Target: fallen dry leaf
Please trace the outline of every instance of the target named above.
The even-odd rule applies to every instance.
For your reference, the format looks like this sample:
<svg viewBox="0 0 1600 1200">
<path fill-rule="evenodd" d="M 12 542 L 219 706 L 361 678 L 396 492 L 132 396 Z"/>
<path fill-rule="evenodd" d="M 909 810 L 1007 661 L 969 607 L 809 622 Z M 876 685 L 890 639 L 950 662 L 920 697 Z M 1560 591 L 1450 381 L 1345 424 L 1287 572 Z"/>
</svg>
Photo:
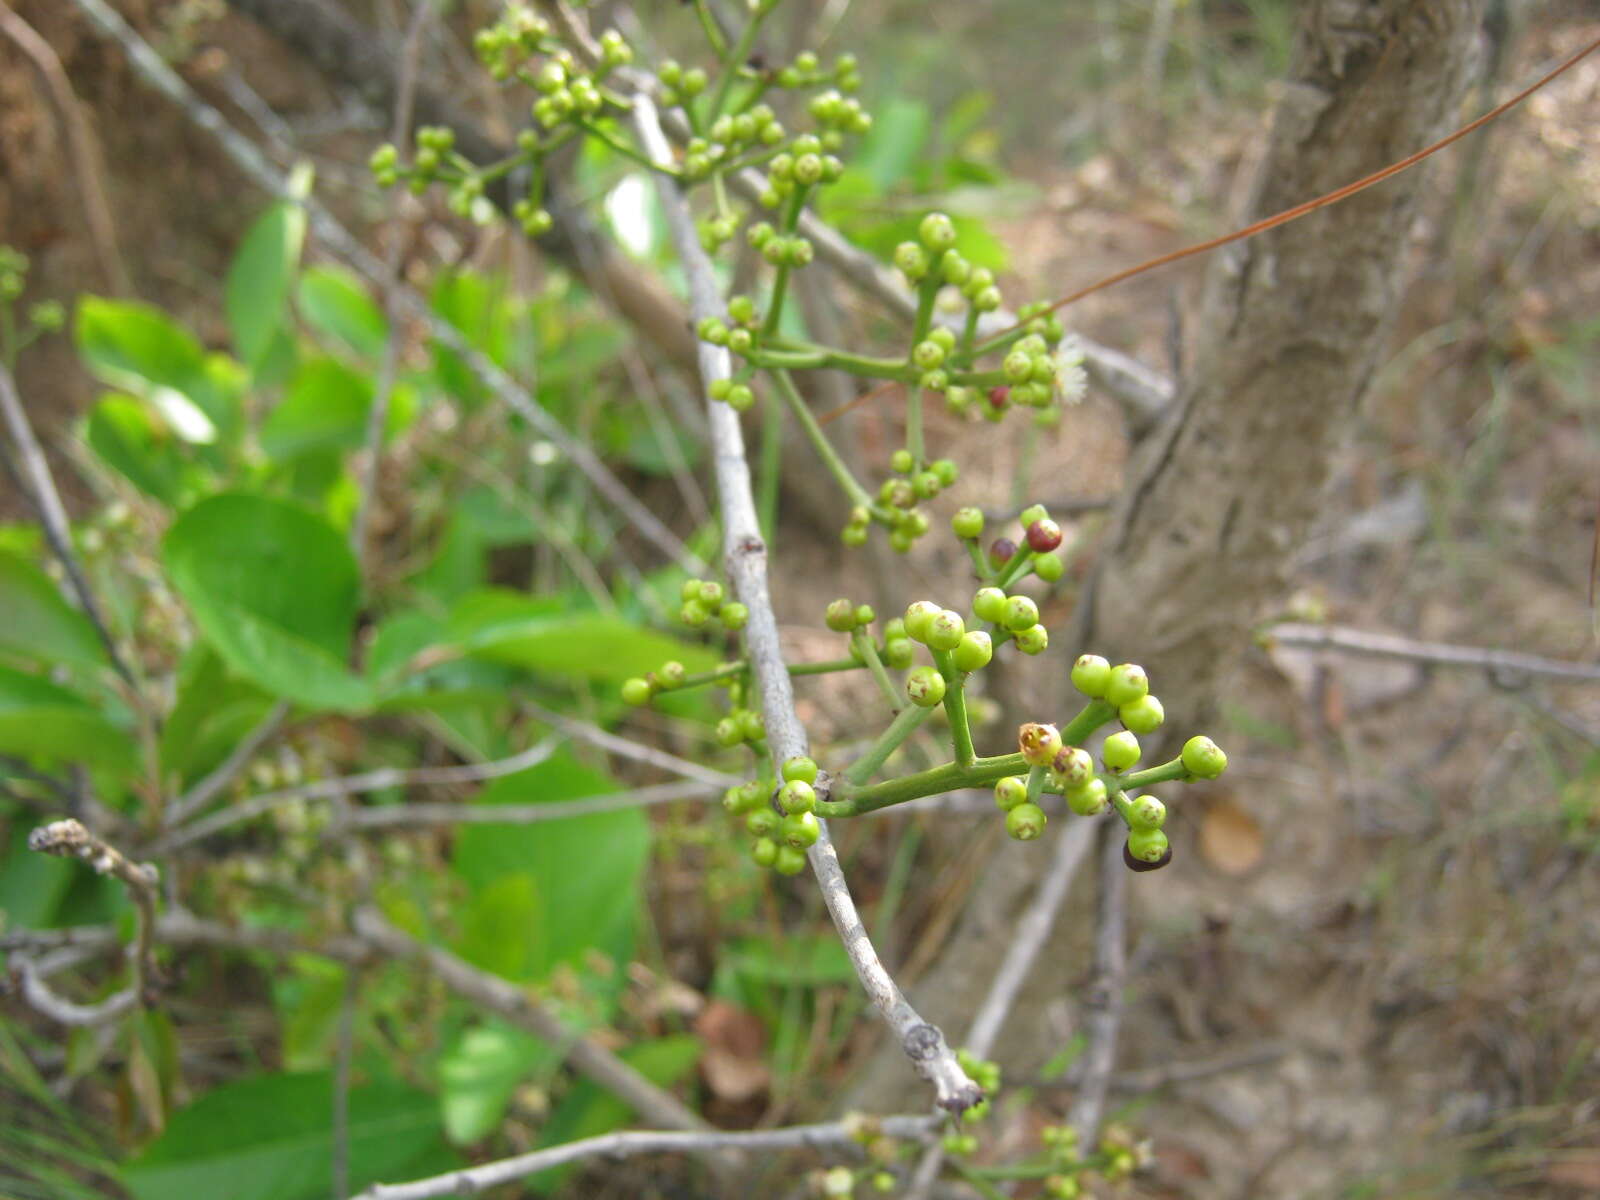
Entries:
<svg viewBox="0 0 1600 1200">
<path fill-rule="evenodd" d="M 1264 838 L 1260 825 L 1250 813 L 1228 796 L 1219 796 L 1210 803 L 1200 824 L 1200 848 L 1206 861 L 1218 871 L 1230 875 L 1243 875 L 1256 867 L 1264 854 Z"/>
<path fill-rule="evenodd" d="M 706 1085 L 714 1095 L 726 1101 L 737 1102 L 753 1098 L 766 1090 L 770 1084 L 770 1070 L 764 1058 L 765 1032 L 760 1020 L 753 1014 L 725 1001 L 715 999 L 708 1002 L 696 1019 L 694 1028 L 702 1043 L 700 1069 Z"/>
</svg>

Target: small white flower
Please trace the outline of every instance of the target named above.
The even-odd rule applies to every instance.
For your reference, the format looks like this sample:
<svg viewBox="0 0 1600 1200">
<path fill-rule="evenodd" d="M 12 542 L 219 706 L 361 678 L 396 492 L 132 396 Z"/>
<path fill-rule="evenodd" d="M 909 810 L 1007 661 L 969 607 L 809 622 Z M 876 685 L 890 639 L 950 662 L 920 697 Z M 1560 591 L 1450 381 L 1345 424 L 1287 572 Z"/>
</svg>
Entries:
<svg viewBox="0 0 1600 1200">
<path fill-rule="evenodd" d="M 1063 338 L 1053 357 L 1055 366 L 1054 387 L 1057 396 L 1064 404 L 1073 405 L 1080 403 L 1086 397 L 1088 386 L 1088 377 L 1084 364 L 1085 354 L 1080 339 L 1073 333 Z"/>
</svg>

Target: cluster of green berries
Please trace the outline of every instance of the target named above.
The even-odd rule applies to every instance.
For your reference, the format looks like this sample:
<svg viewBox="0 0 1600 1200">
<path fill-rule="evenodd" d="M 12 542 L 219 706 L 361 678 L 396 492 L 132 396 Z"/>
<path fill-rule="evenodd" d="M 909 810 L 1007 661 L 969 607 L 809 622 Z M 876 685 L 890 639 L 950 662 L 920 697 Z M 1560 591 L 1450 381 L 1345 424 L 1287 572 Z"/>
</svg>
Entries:
<svg viewBox="0 0 1600 1200">
<path fill-rule="evenodd" d="M 683 663 L 671 659 L 642 677 L 633 677 L 626 680 L 621 687 L 621 696 L 625 703 L 635 706 L 644 706 L 658 694 L 675 690 L 684 685 L 687 678 L 687 671 Z"/>
<path fill-rule="evenodd" d="M 1048 648 L 1048 631 L 1039 621 L 1040 614 L 1037 602 L 1027 595 L 1019 594 L 1008 595 L 1002 588 L 992 585 L 979 588 L 974 594 L 971 609 L 977 618 L 996 626 L 1004 635 L 1009 637 L 1024 654 L 1035 655 L 1043 653 Z"/>
<path fill-rule="evenodd" d="M 958 234 L 952 218 L 941 212 L 931 212 L 919 223 L 917 240 L 900 242 L 893 251 L 892 261 L 910 285 L 917 289 L 933 279 L 956 288 L 972 308 L 980 312 L 992 312 L 1000 307 L 1002 299 L 992 271 L 973 264 L 956 249 Z"/>
<path fill-rule="evenodd" d="M 785 760 L 780 769 L 782 780 L 775 788 L 772 779 L 754 780 L 729 788 L 723 796 L 724 809 L 733 817 L 743 817 L 746 829 L 752 838 L 751 855 L 757 865 L 774 869 L 783 875 L 796 875 L 805 868 L 805 852 L 820 837 L 820 824 L 815 811 L 817 800 L 815 787 L 819 774 L 817 764 L 807 756 L 796 756 Z"/>
<path fill-rule="evenodd" d="M 1064 535 L 1060 525 L 1050 517 L 1045 506 L 1034 504 L 1021 513 L 1022 544 L 1006 536 L 997 537 L 988 548 L 986 559 L 989 568 L 1000 578 L 1014 580 L 1029 571 L 1045 582 L 1052 583 L 1060 579 L 1065 569 L 1065 563 L 1058 553 Z M 952 531 L 963 541 L 976 543 L 983 538 L 986 522 L 982 511 L 974 507 L 963 507 L 952 518 Z M 998 610 L 991 595 L 985 601 L 986 609 Z M 1018 563 L 1015 558 L 1020 552 L 1027 555 L 1026 562 Z M 1000 617 L 981 614 L 985 619 L 1000 623 Z"/>
<path fill-rule="evenodd" d="M 964 1047 L 956 1051 L 957 1062 L 973 1082 L 977 1084 L 984 1094 L 983 1099 L 962 1111 L 961 1118 L 965 1123 L 972 1124 L 982 1120 L 990 1113 L 992 1098 L 999 1093 L 1002 1080 L 1001 1069 L 997 1062 L 978 1058 Z"/>
<path fill-rule="evenodd" d="M 660 100 L 664 106 L 679 106 L 703 93 L 709 83 L 709 76 L 703 68 L 695 67 L 686 68 L 676 60 L 666 59 L 658 68 L 657 77 L 661 87 Z"/>
<path fill-rule="evenodd" d="M 918 505 L 954 485 L 960 472 L 953 459 L 918 461 L 909 449 L 901 448 L 890 457 L 891 475 L 879 486 L 876 511 L 864 505 L 854 507 L 840 537 L 846 546 L 856 547 L 865 544 L 874 517 L 889 527 L 891 548 L 900 553 L 908 552 L 919 538 L 928 533 L 932 525 L 927 515 Z"/>
<path fill-rule="evenodd" d="M 818 57 L 814 52 L 808 50 L 798 53 L 792 63 L 777 70 L 772 79 L 779 87 L 791 90 L 833 82 L 840 92 L 853 93 L 859 89 L 860 81 L 857 57 L 847 52 L 835 59 L 830 70 L 824 71 Z"/>
<path fill-rule="evenodd" d="M 679 620 L 689 628 L 697 630 L 705 628 L 713 619 L 717 619 L 729 632 L 743 629 L 748 620 L 749 610 L 744 604 L 730 599 L 724 586 L 718 581 L 691 578 L 684 581 L 680 590 L 681 606 L 679 612 Z"/>
<path fill-rule="evenodd" d="M 760 322 L 760 314 L 754 300 L 747 295 L 735 295 L 729 299 L 726 318 L 711 316 L 704 317 L 696 327 L 697 336 L 711 344 L 725 347 L 735 354 L 747 355 L 756 344 Z M 711 399 L 728 403 L 736 412 L 747 412 L 755 403 L 755 392 L 748 384 L 748 370 L 736 376 L 714 380 L 708 389 Z"/>
<path fill-rule="evenodd" d="M 936 660 L 947 662 L 950 670 L 965 675 L 986 667 L 993 657 L 993 640 L 986 631 L 967 630 L 961 614 L 925 600 L 908 605 L 902 624 L 907 639 L 924 645 L 934 652 Z M 946 671 L 923 665 L 912 670 L 905 681 L 908 698 L 919 707 L 935 707 L 944 700 L 947 687 Z"/>
</svg>

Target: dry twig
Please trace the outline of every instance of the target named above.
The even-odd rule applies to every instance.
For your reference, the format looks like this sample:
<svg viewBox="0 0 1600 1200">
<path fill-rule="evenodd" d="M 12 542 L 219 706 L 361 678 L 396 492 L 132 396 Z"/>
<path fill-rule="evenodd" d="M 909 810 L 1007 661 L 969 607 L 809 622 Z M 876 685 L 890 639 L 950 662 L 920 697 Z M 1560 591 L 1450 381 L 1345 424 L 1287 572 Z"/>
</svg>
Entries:
<svg viewBox="0 0 1600 1200">
<path fill-rule="evenodd" d="M 1096 932 L 1095 973 L 1084 1002 L 1087 1012 L 1085 1023 L 1086 1045 L 1081 1059 L 1082 1069 L 1069 1117 L 1081 1147 L 1092 1148 L 1098 1133 L 1112 1071 L 1123 1006 L 1125 964 L 1126 882 L 1129 873 L 1123 862 L 1123 830 L 1120 822 L 1114 819 L 1102 822 L 1099 870 L 1099 906 Z"/>
</svg>

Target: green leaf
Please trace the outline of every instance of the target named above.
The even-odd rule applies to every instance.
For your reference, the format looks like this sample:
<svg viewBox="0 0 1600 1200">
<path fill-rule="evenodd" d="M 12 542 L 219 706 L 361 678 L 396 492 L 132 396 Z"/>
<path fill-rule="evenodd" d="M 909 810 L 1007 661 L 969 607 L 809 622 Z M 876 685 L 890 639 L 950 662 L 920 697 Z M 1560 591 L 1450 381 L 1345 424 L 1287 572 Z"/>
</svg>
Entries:
<svg viewBox="0 0 1600 1200">
<path fill-rule="evenodd" d="M 131 737 L 82 697 L 36 676 L 0 666 L 0 753 L 10 753 L 37 763 L 76 762 L 118 770 L 131 770 L 137 761 L 137 748 Z"/>
<path fill-rule="evenodd" d="M 304 362 L 292 378 L 284 398 L 266 419 L 260 433 L 262 447 L 271 458 L 281 461 L 315 451 L 355 449 L 363 443 L 368 414 L 374 399 L 372 379 L 330 358 L 319 358 Z"/>
<path fill-rule="evenodd" d="M 557 1108 L 542 1132 L 540 1146 L 552 1146 L 603 1134 L 625 1126 L 634 1114 L 626 1103 L 588 1080 L 576 1084 Z M 657 1040 L 639 1043 L 622 1051 L 620 1057 L 646 1078 L 659 1086 L 669 1087 L 680 1080 L 692 1070 L 700 1055 L 700 1044 L 691 1035 L 675 1035 Z M 571 1173 L 571 1165 L 551 1169 L 529 1177 L 525 1185 L 542 1195 L 553 1189 Z"/>
<path fill-rule="evenodd" d="M 164 540 L 164 559 L 172 582 L 189 607 L 202 633 L 233 670 L 277 695 L 313 708 L 355 711 L 370 708 L 375 699 L 371 687 L 346 667 L 359 597 L 358 570 L 345 540 L 324 519 L 288 503 L 256 495 L 233 492 L 204 500 L 180 516 Z"/>
<path fill-rule="evenodd" d="M 304 271 L 298 285 L 298 304 L 301 315 L 314 329 L 331 337 L 356 354 L 369 359 L 379 358 L 389 335 L 388 322 L 363 283 L 353 272 L 338 266 L 313 266 Z"/>
<path fill-rule="evenodd" d="M 333 1085 L 330 1072 L 261 1075 L 216 1088 L 172 1116 L 165 1131 L 124 1172 L 125 1181 L 139 1200 L 326 1200 L 331 1179 Z M 417 1177 L 449 1169 L 455 1161 L 439 1138 L 436 1103 L 430 1095 L 401 1084 L 386 1082 L 353 1089 L 349 1096 L 348 1157 L 351 1187 L 358 1190 L 378 1181 Z"/>
<path fill-rule="evenodd" d="M 619 683 L 631 676 L 643 674 L 670 659 L 680 660 L 691 673 L 715 667 L 717 658 L 706 648 L 646 629 L 619 617 L 595 613 L 551 612 L 549 603 L 492 588 L 467 594 L 456 606 L 449 621 L 450 638 L 474 658 L 513 666 L 539 674 L 605 683 Z"/>
<path fill-rule="evenodd" d="M 306 227 L 306 211 L 298 204 L 285 201 L 272 205 L 249 229 L 229 269 L 225 287 L 225 306 L 235 346 L 242 360 L 253 366 L 263 358 L 282 322 L 285 305 L 302 248 Z"/>
<path fill-rule="evenodd" d="M 534 877 L 530 873 L 518 872 L 503 875 L 485 884 L 469 901 L 462 922 L 462 933 L 456 947 L 460 956 L 479 967 L 509 979 L 526 980 L 547 963 L 548 955 L 540 940 L 552 923 L 542 901 Z"/>
<path fill-rule="evenodd" d="M 526 955 L 526 979 L 540 979 L 558 963 L 578 961 L 593 948 L 618 956 L 630 950 L 639 907 L 650 836 L 648 821 L 640 810 L 624 810 L 529 826 L 468 826 L 459 831 L 453 859 L 454 869 L 479 897 L 506 877 L 526 877 L 537 898 L 537 910 L 520 933 L 508 931 Z M 545 803 L 611 792 L 617 787 L 608 777 L 561 754 L 525 771 L 494 781 L 477 796 L 478 804 Z"/>
<path fill-rule="evenodd" d="M 28 822 L 18 821 L 11 826 L 8 852 L 0 860 L 0 913 L 7 929 L 49 928 L 55 924 L 60 905 L 81 866 L 71 861 L 30 851 L 26 845 L 31 826 Z M 6 1024 L 0 1021 L 0 1031 Z"/>
<path fill-rule="evenodd" d="M 177 437 L 196 445 L 230 440 L 238 425 L 237 401 L 193 334 L 156 308 L 145 304 L 85 296 L 79 300 L 75 330 L 79 353 L 90 370 L 99 380 L 148 402 Z"/>
<path fill-rule="evenodd" d="M 107 663 L 104 648 L 89 619 L 67 603 L 53 582 L 34 564 L 19 556 L 0 551 L 0 634 L 0 647 L 39 663 L 63 662 L 97 669 Z"/>
<path fill-rule="evenodd" d="M 502 1121 L 517 1087 L 535 1072 L 553 1066 L 557 1058 L 552 1048 L 521 1030 L 497 1021 L 465 1030 L 439 1061 L 440 1107 L 446 1134 L 456 1144 L 473 1143 L 494 1131 Z"/>
<path fill-rule="evenodd" d="M 85 420 L 83 437 L 90 447 L 107 466 L 125 477 L 142 492 L 170 506 L 178 503 L 189 467 L 180 442 L 173 438 L 168 428 L 135 398 L 111 393 L 101 399 Z"/>
<path fill-rule="evenodd" d="M 158 751 L 164 779 L 175 780 L 180 789 L 203 776 L 220 763 L 241 739 L 261 721 L 271 706 L 271 698 L 251 682 L 229 674 L 221 658 L 206 642 L 197 642 L 184 657 L 179 669 L 174 704 L 161 729 Z"/>
<path fill-rule="evenodd" d="M 344 966 L 309 956 L 296 956 L 289 971 L 279 973 L 274 980 L 274 997 L 281 1021 L 283 1066 L 290 1072 L 319 1069 L 328 1063 L 343 1003 L 347 970 Z"/>
</svg>

